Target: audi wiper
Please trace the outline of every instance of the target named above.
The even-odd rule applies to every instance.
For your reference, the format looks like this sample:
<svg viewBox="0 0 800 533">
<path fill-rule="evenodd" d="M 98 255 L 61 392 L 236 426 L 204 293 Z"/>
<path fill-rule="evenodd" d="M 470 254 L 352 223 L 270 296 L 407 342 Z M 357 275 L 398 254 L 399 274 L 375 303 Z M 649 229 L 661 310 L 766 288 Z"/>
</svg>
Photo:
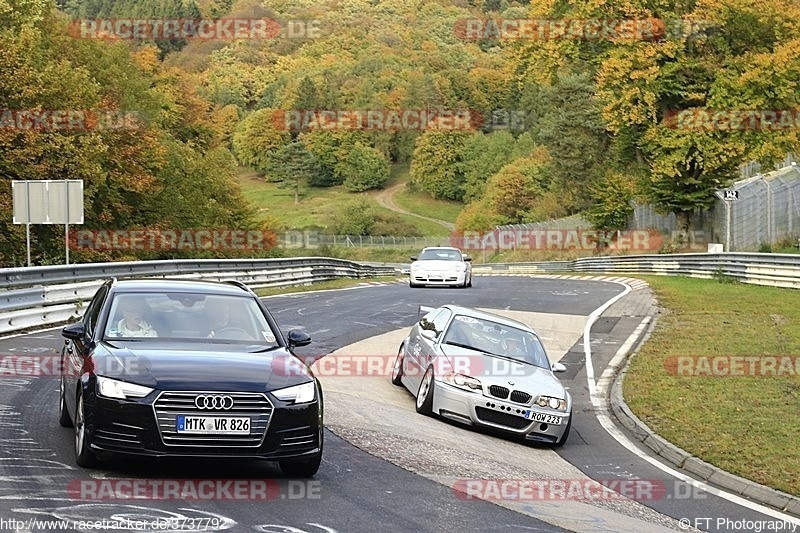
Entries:
<svg viewBox="0 0 800 533">
<path fill-rule="evenodd" d="M 278 349 L 280 346 L 275 345 L 277 346 L 274 346 L 263 348 L 249 352 L 252 353 L 264 353 Z"/>
</svg>

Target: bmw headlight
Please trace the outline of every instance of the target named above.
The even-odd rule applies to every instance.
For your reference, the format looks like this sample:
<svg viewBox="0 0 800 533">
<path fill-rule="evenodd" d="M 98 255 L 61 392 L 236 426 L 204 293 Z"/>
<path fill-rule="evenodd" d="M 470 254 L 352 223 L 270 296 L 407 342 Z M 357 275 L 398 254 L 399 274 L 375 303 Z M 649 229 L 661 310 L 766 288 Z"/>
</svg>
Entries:
<svg viewBox="0 0 800 533">
<path fill-rule="evenodd" d="M 479 380 L 469 376 L 451 372 L 447 372 L 444 376 L 444 381 L 450 385 L 473 392 L 482 390 L 482 386 Z"/>
<path fill-rule="evenodd" d="M 314 401 L 316 393 L 316 387 L 313 381 L 299 385 L 273 391 L 272 394 L 282 401 L 291 401 L 296 404 L 306 403 Z"/>
<path fill-rule="evenodd" d="M 138 398 L 144 397 L 151 393 L 153 389 L 148 387 L 100 376 L 97 376 L 97 391 L 99 395 L 109 398 L 123 399 Z"/>
<path fill-rule="evenodd" d="M 550 396 L 540 395 L 535 400 L 534 404 L 539 406 L 557 410 L 566 410 L 566 399 L 562 399 Z"/>
</svg>

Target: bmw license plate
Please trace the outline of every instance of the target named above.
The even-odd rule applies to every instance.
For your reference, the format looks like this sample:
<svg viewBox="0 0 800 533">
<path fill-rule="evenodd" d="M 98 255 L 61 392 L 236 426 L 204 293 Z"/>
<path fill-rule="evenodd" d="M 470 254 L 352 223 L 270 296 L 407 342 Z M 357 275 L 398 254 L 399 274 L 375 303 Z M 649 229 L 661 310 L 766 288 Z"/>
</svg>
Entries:
<svg viewBox="0 0 800 533">
<path fill-rule="evenodd" d="M 560 416 L 551 415 L 528 410 L 525 414 L 525 418 L 527 419 L 554 425 L 560 425 L 562 420 Z"/>
<path fill-rule="evenodd" d="M 178 415 L 176 422 L 176 429 L 178 433 L 193 434 L 201 434 L 240 435 L 250 435 L 250 417 L 212 417 L 200 416 Z"/>
</svg>

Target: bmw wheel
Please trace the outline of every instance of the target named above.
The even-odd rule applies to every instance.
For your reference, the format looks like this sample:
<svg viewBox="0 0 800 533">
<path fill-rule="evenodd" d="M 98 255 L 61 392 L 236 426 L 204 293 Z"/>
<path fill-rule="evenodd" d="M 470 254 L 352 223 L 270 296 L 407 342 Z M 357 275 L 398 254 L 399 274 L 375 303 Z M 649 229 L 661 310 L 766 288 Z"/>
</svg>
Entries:
<svg viewBox="0 0 800 533">
<path fill-rule="evenodd" d="M 434 390 L 433 367 L 429 366 L 420 384 L 416 399 L 416 411 L 421 414 L 428 416 L 433 416 L 433 400 Z"/>
<path fill-rule="evenodd" d="M 402 386 L 402 382 L 404 358 L 403 354 L 404 352 L 404 345 L 401 345 L 399 350 L 392 370 L 391 379 L 392 384 L 399 386 Z"/>
</svg>

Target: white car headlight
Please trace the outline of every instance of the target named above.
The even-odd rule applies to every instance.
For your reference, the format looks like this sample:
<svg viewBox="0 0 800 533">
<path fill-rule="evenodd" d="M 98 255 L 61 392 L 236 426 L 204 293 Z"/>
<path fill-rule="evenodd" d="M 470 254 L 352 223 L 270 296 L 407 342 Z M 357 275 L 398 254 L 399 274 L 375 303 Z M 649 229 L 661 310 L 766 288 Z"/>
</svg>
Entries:
<svg viewBox="0 0 800 533">
<path fill-rule="evenodd" d="M 562 399 L 543 395 L 539 395 L 536 399 L 534 403 L 541 407 L 547 407 L 553 409 L 562 410 L 566 410 L 566 399 Z"/>
<path fill-rule="evenodd" d="M 316 395 L 316 389 L 315 382 L 310 382 L 299 385 L 273 391 L 272 394 L 282 401 L 291 401 L 296 404 L 307 403 L 313 401 Z"/>
<path fill-rule="evenodd" d="M 146 396 L 152 392 L 152 388 L 100 376 L 97 376 L 97 391 L 99 395 L 109 398 L 123 399 L 138 398 Z"/>
<path fill-rule="evenodd" d="M 461 374 L 450 372 L 444 373 L 444 381 L 449 384 L 472 392 L 478 391 L 482 390 L 481 382 L 475 378 Z"/>
</svg>

